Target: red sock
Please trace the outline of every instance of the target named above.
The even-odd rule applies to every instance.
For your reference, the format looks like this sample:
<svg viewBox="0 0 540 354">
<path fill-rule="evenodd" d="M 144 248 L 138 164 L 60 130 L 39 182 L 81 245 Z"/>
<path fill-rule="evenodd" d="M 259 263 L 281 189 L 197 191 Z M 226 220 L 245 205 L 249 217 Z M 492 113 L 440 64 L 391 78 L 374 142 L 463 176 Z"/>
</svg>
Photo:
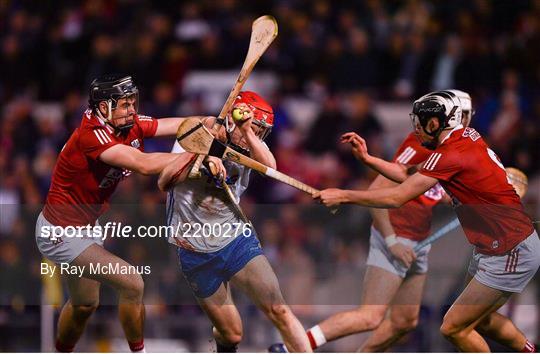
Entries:
<svg viewBox="0 0 540 354">
<path fill-rule="evenodd" d="M 139 340 L 141 341 L 130 342 L 128 341 L 129 346 L 131 351 L 134 352 L 138 352 L 143 350 L 144 348 L 144 339 Z"/>
<path fill-rule="evenodd" d="M 536 348 L 535 344 L 527 340 L 525 345 L 523 349 L 519 352 L 524 353 L 536 353 Z"/>
<path fill-rule="evenodd" d="M 56 351 L 58 352 L 62 352 L 66 353 L 73 352 L 75 345 L 68 345 L 63 343 L 58 339 L 57 338 L 55 345 Z"/>
</svg>

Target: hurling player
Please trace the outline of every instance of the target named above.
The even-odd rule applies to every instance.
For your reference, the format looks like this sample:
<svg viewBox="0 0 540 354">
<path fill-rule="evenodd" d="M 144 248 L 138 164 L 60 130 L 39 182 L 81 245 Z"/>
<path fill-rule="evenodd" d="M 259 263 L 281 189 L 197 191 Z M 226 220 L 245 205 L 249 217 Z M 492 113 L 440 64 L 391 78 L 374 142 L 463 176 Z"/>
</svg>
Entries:
<svg viewBox="0 0 540 354">
<path fill-rule="evenodd" d="M 477 131 L 463 126 L 461 113 L 458 106 L 443 94 L 435 93 L 415 101 L 411 115 L 414 128 L 422 142 L 432 153 L 417 172 L 398 186 L 367 191 L 328 189 L 314 194 L 314 198 L 319 198 L 326 206 L 334 206 L 343 203 L 350 203 L 379 208 L 396 208 L 424 193 L 439 182 L 452 199 L 452 203 L 469 242 L 475 246 L 469 267 L 470 282 L 445 315 L 440 332 L 461 351 L 476 352 L 488 352 L 489 348 L 482 334 L 516 351 L 533 352 L 536 348 L 509 319 L 496 312 L 512 294 L 521 292 L 533 277 L 540 264 L 540 240 L 513 187 L 508 181 L 504 167 L 495 154 L 487 145 Z M 359 156 L 367 154 L 367 148 L 363 139 L 354 139 L 350 141 Z M 384 173 L 390 175 L 394 172 L 390 168 Z M 379 167 L 382 172 L 386 168 L 380 163 Z"/>
<path fill-rule="evenodd" d="M 182 232 L 168 239 L 178 246 L 178 253 L 181 269 L 202 309 L 206 312 L 214 327 L 213 332 L 218 352 L 235 352 L 243 336 L 242 320 L 231 296 L 231 284 L 243 291 L 263 312 L 280 332 L 286 346 L 290 351 L 299 352 L 311 351 L 304 328 L 284 301 L 276 276 L 262 250 L 255 231 L 249 223 L 244 223 L 224 190 L 208 168 L 204 178 L 187 180 L 175 186 L 169 194 L 167 206 L 168 225 L 182 226 Z M 274 119 L 273 109 L 264 99 L 254 92 L 244 91 L 235 99 L 234 108 L 243 110 L 243 120 L 235 120 L 228 114 L 217 135 L 218 139 L 234 149 L 272 168 L 276 167 L 275 158 L 263 140 L 270 133 Z M 237 202 L 248 186 L 251 170 L 235 162 L 216 159 L 211 161 L 219 165 L 217 174 L 222 173 Z M 176 143 L 173 151 L 181 151 L 181 147 Z"/>
<path fill-rule="evenodd" d="M 390 210 L 370 208 L 373 220 L 370 241 L 370 248 L 364 280 L 362 303 L 357 309 L 338 313 L 325 320 L 307 332 L 313 349 L 317 348 L 327 342 L 352 334 L 367 331 L 373 331 L 360 350 L 364 352 L 384 351 L 407 333 L 415 328 L 418 322 L 421 300 L 428 267 L 428 257 L 430 246 L 422 248 L 416 255 L 413 249 L 421 241 L 428 237 L 430 233 L 432 210 L 440 201 L 449 201 L 440 184 L 436 184 L 433 188 L 399 208 Z M 432 152 L 421 145 L 414 132 L 411 132 L 400 145 L 393 159 L 396 168 L 407 170 L 425 161 Z M 466 92 L 455 90 L 450 90 L 445 94 L 456 102 L 467 116 L 471 115 L 471 98 Z M 368 189 L 372 189 L 395 186 L 397 184 L 389 180 L 382 175 L 378 175 Z M 356 133 L 345 133 L 342 139 L 343 144 L 349 140 L 358 138 Z"/>
<path fill-rule="evenodd" d="M 73 133 L 59 154 L 53 173 L 50 187 L 43 210 L 36 223 L 36 242 L 41 254 L 58 265 L 76 266 L 84 270 L 83 277 L 66 275 L 69 299 L 62 309 L 58 322 L 56 349 L 61 352 L 73 351 L 74 347 L 82 334 L 88 319 L 98 306 L 100 283 L 110 285 L 117 291 L 119 304 L 119 317 L 127 340 L 132 351 L 144 351 L 143 333 L 144 307 L 142 301 L 144 284 L 140 274 L 90 274 L 90 264 L 113 264 L 121 267 L 130 266 L 127 262 L 106 250 L 103 246 L 102 232 L 99 228 L 98 218 L 108 209 L 109 201 L 119 182 L 134 172 L 146 175 L 159 173 L 167 166 L 177 166 L 179 180 L 185 176 L 189 162 L 194 158 L 194 154 L 144 153 L 144 139 L 156 136 L 174 136 L 182 118 L 171 118 L 157 119 L 137 114 L 138 90 L 129 76 L 105 76 L 91 82 L 89 97 L 89 107 L 81 118 L 81 124 Z M 68 230 L 79 227 L 76 237 L 68 237 Z M 45 230 L 56 230 L 52 238 Z M 88 225 L 93 227 L 84 229 Z"/>
</svg>

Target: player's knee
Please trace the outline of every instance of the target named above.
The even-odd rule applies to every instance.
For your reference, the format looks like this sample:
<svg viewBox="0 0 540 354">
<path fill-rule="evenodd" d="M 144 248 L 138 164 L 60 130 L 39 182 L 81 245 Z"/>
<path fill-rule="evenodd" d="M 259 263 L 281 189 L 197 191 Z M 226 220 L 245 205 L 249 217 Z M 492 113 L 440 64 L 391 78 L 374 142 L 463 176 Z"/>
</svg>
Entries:
<svg viewBox="0 0 540 354">
<path fill-rule="evenodd" d="M 383 320 L 383 318 L 376 315 L 373 315 L 368 317 L 366 322 L 367 330 L 374 330 L 378 328 L 382 322 Z"/>
<path fill-rule="evenodd" d="M 137 302 L 142 301 L 144 290 L 144 282 L 141 275 L 137 274 L 132 274 L 129 279 L 123 286 L 121 290 L 122 297 L 126 300 Z"/>
<path fill-rule="evenodd" d="M 355 311 L 358 318 L 364 318 L 365 320 L 366 330 L 374 330 L 380 326 L 384 319 L 385 315 L 385 311 L 377 311 L 379 310 L 373 311 L 374 310 L 367 311 L 362 306 Z M 359 324 L 363 321 L 358 321 Z"/>
<path fill-rule="evenodd" d="M 445 317 L 442 324 L 440 328 L 440 332 L 442 335 L 448 339 L 459 337 L 462 328 L 452 321 L 446 317 Z"/>
<path fill-rule="evenodd" d="M 288 313 L 290 312 L 289 308 L 287 305 L 278 303 L 271 303 L 264 307 L 264 311 L 270 319 L 274 322 L 282 322 L 286 321 Z"/>
<path fill-rule="evenodd" d="M 98 306 L 98 300 L 94 303 L 82 305 L 70 305 L 72 306 L 73 316 L 76 321 L 86 321 L 96 310 Z"/>
<path fill-rule="evenodd" d="M 486 333 L 489 329 L 491 326 L 492 319 L 491 315 L 489 315 L 481 321 L 479 323 L 476 327 L 475 329 L 482 334 Z"/>
<path fill-rule="evenodd" d="M 417 315 L 415 316 L 402 316 L 398 318 L 392 318 L 392 326 L 398 331 L 396 332 L 405 333 L 413 330 L 417 327 L 418 323 L 418 317 Z"/>
<path fill-rule="evenodd" d="M 242 340 L 243 334 L 241 327 L 237 326 L 229 326 L 226 328 L 222 329 L 219 333 L 222 340 L 226 342 L 226 344 L 233 346 L 235 346 L 239 344 Z"/>
</svg>

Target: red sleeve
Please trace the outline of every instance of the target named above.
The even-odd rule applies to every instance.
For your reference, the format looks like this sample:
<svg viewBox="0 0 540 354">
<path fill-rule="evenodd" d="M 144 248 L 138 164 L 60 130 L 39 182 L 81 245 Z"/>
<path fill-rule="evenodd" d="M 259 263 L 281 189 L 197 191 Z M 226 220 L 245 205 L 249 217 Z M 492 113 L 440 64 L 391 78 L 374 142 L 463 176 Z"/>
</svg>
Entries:
<svg viewBox="0 0 540 354">
<path fill-rule="evenodd" d="M 441 152 L 434 152 L 430 155 L 422 166 L 419 172 L 424 175 L 436 178 L 440 180 L 448 181 L 457 173 L 462 170 L 462 167 L 459 154 L 455 153 L 445 150 L 441 150 Z"/>
<path fill-rule="evenodd" d="M 108 130 L 104 128 L 100 127 L 94 127 L 94 128 L 82 130 L 79 141 L 79 147 L 85 155 L 89 157 L 94 160 L 97 160 L 101 153 L 111 147 L 119 143 L 112 139 L 110 134 Z"/>
<path fill-rule="evenodd" d="M 144 138 L 147 138 L 155 136 L 157 130 L 158 124 L 158 120 L 152 117 L 147 116 L 143 115 L 138 115 L 136 119 L 141 130 Z"/>
<path fill-rule="evenodd" d="M 395 162 L 406 165 L 416 165 L 426 160 L 430 153 L 423 147 L 415 136 L 410 134 L 402 143 L 396 152 L 394 156 L 392 161 Z"/>
</svg>

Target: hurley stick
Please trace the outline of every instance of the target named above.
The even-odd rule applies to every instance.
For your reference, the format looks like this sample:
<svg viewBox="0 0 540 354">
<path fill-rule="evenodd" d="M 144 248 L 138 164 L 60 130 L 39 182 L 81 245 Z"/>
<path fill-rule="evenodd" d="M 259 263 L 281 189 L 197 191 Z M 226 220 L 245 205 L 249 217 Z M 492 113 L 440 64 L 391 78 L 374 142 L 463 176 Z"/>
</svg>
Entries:
<svg viewBox="0 0 540 354">
<path fill-rule="evenodd" d="M 235 100 L 252 71 L 257 62 L 278 34 L 278 27 L 277 22 L 273 16 L 266 15 L 258 18 L 253 22 L 249 48 L 243 65 L 235 83 L 230 92 L 228 97 L 213 126 L 214 131 L 218 129 L 223 123 L 226 116 L 231 109 Z M 199 156 L 195 162 L 190 172 L 189 177 L 194 178 L 200 177 L 200 168 L 205 156 Z"/>
</svg>

